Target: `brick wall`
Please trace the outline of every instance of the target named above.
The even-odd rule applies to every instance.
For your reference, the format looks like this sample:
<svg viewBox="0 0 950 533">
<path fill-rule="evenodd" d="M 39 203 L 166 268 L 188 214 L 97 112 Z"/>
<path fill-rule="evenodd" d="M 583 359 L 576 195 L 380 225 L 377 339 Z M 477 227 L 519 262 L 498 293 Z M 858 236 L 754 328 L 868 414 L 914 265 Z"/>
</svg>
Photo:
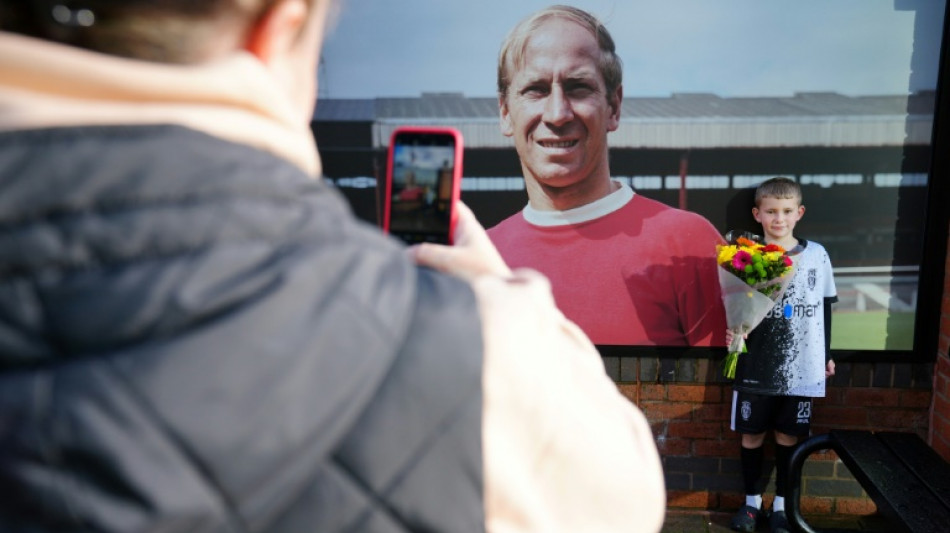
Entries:
<svg viewBox="0 0 950 533">
<path fill-rule="evenodd" d="M 619 391 L 643 410 L 651 424 L 664 465 L 668 496 L 668 507 L 672 509 L 704 509 L 732 511 L 741 506 L 744 499 L 740 472 L 738 436 L 729 429 L 732 390 L 730 384 L 721 378 L 717 362 L 704 359 L 672 359 L 604 357 L 607 373 L 617 382 Z M 934 366 L 929 364 L 878 364 L 842 363 L 837 366 L 836 376 L 829 381 L 826 397 L 816 401 L 813 424 L 813 433 L 823 433 L 832 428 L 913 431 L 924 437 L 928 435 L 932 388 L 939 380 L 934 380 Z M 875 506 L 834 453 L 813 454 L 804 467 L 802 507 L 805 513 L 871 514 Z M 945 409 L 948 362 L 944 348 L 943 379 Z M 769 502 L 774 489 L 774 472 L 765 499 Z M 767 439 L 766 456 L 771 461 L 773 444 Z M 945 338 L 950 340 L 950 327 Z"/>
<path fill-rule="evenodd" d="M 932 405 L 930 445 L 945 459 L 950 461 L 950 361 L 945 347 L 938 355 L 934 381 L 933 407 Z M 941 337 L 950 334 L 950 330 L 946 330 L 944 325 L 941 329 Z M 944 298 L 946 307 L 947 295 Z"/>
<path fill-rule="evenodd" d="M 950 461 L 950 356 L 948 356 L 950 345 L 950 252 L 945 263 L 945 276 L 942 299 L 937 359 L 935 367 L 933 387 L 933 402 L 931 411 L 929 444 L 945 459 Z"/>
</svg>

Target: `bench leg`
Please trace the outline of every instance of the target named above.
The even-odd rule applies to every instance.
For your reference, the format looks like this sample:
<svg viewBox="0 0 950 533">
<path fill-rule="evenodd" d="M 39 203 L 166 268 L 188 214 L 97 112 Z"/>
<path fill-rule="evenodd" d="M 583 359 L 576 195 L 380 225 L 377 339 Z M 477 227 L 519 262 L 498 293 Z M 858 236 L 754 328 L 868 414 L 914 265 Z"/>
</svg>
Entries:
<svg viewBox="0 0 950 533">
<path fill-rule="evenodd" d="M 792 530 L 798 533 L 821 533 L 808 525 L 801 514 L 800 504 L 803 466 L 808 457 L 819 450 L 830 449 L 837 449 L 837 443 L 830 434 L 823 434 L 810 437 L 797 445 L 790 456 L 788 468 L 788 477 L 786 487 L 786 514 Z"/>
</svg>

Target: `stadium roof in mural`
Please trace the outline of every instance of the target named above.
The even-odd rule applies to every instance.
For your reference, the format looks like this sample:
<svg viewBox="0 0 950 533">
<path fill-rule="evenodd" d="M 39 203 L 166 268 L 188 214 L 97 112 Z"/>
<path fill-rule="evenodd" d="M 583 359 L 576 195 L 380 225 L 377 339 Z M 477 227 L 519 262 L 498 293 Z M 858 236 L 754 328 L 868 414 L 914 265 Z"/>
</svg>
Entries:
<svg viewBox="0 0 950 533">
<path fill-rule="evenodd" d="M 826 146 L 868 146 L 930 143 L 935 93 L 928 91 L 908 95 L 849 96 L 831 92 L 800 93 L 787 97 L 722 97 L 706 93 L 674 94 L 668 97 L 636 97 L 624 99 L 620 127 L 610 138 L 613 147 L 643 147 Z M 424 93 L 417 98 L 323 99 L 317 103 L 314 121 L 320 122 L 368 122 L 373 124 L 374 146 L 384 146 L 393 127 L 404 124 L 452 125 L 461 129 L 469 147 L 510 147 L 512 142 L 498 132 L 498 101 L 491 97 L 467 97 L 460 93 Z"/>
</svg>

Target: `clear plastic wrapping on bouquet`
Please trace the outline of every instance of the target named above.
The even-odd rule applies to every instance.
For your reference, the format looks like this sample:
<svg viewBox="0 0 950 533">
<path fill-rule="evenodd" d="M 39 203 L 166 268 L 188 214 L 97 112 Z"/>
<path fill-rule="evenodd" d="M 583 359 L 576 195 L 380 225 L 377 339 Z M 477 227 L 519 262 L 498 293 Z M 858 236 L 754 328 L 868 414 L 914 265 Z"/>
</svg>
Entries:
<svg viewBox="0 0 950 533">
<path fill-rule="evenodd" d="M 719 279 L 728 328 L 734 335 L 728 350 L 728 355 L 723 364 L 725 377 L 734 378 L 738 354 L 742 351 L 744 342 L 743 337 L 751 331 L 765 318 L 776 302 L 781 299 L 794 273 L 794 269 L 789 269 L 783 276 L 755 285 L 749 285 L 738 277 L 722 268 L 719 268 Z M 779 288 L 767 296 L 760 289 L 777 284 Z"/>
</svg>

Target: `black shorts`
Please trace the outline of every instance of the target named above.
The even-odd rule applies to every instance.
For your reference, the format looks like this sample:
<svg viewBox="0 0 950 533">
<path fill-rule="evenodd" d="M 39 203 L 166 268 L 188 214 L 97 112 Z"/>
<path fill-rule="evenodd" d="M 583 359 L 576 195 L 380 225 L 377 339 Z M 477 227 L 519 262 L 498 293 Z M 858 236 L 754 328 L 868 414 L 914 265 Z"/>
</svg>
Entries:
<svg viewBox="0 0 950 533">
<path fill-rule="evenodd" d="M 812 414 L 813 398 L 800 396 L 773 396 L 734 391 L 731 421 L 731 429 L 742 434 L 756 434 L 763 433 L 771 429 L 791 436 L 808 436 Z"/>
</svg>

